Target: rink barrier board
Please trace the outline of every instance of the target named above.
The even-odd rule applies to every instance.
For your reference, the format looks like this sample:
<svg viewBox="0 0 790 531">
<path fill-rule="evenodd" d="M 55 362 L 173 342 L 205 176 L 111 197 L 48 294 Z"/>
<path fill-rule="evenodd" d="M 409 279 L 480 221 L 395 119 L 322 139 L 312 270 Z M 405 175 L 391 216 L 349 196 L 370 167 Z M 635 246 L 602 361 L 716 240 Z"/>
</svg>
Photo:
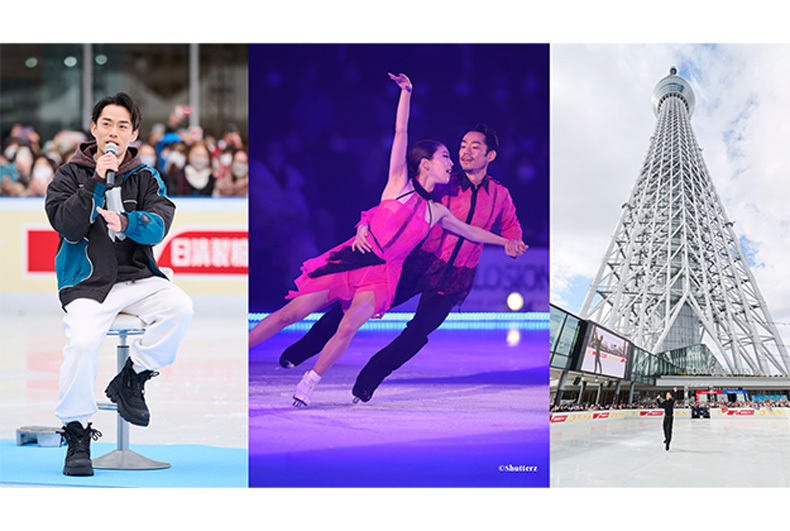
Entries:
<svg viewBox="0 0 790 531">
<path fill-rule="evenodd" d="M 663 417 L 664 413 L 663 409 L 641 409 L 637 410 L 609 410 L 551 413 L 551 425 L 558 424 L 566 424 L 580 422 L 598 421 L 629 418 L 640 418 Z M 790 408 L 777 407 L 775 408 L 729 408 L 725 411 L 719 408 L 710 409 L 710 419 L 717 418 L 737 417 L 756 418 L 785 418 L 790 419 Z M 691 409 L 675 409 L 674 418 L 691 418 Z"/>
<path fill-rule="evenodd" d="M 159 266 L 173 268 L 177 284 L 191 294 L 247 295 L 248 254 L 247 198 L 172 198 L 178 208 L 168 235 L 153 249 Z M 44 208 L 44 198 L 0 198 L 0 266 L 0 292 L 37 293 L 57 293 L 57 283 L 54 271 L 54 259 L 59 238 L 49 224 Z"/>
</svg>

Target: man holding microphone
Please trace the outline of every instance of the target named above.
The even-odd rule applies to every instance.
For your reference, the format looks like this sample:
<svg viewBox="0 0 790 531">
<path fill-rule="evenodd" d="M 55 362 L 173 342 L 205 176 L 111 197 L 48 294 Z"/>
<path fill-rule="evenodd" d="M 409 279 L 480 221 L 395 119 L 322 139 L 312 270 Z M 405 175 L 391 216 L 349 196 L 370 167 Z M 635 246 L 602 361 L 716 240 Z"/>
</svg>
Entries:
<svg viewBox="0 0 790 531">
<path fill-rule="evenodd" d="M 193 314 L 192 301 L 182 290 L 170 282 L 156 265 L 152 247 L 165 237 L 174 216 L 175 204 L 166 196 L 164 183 L 156 170 L 143 164 L 136 149 L 130 145 L 138 136 L 142 113 L 130 95 L 121 92 L 98 101 L 92 112 L 90 129 L 95 141 L 82 144 L 70 161 L 59 168 L 47 191 L 45 207 L 50 223 L 60 236 L 56 262 L 59 297 L 65 313 L 63 320 L 66 342 L 60 374 L 59 403 L 54 413 L 63 423 L 63 435 L 69 445 L 63 472 L 67 475 L 93 475 L 89 441 L 101 435 L 88 421 L 97 410 L 93 389 L 96 376 L 98 350 L 115 317 L 121 312 L 137 315 L 147 325 L 145 334 L 131 343 L 130 358 L 122 371 L 110 383 L 104 392 L 118 407 L 119 414 L 133 425 L 148 426 L 150 416 L 144 400 L 144 383 L 157 374 L 155 370 L 173 362 L 177 349 L 187 330 Z"/>
</svg>

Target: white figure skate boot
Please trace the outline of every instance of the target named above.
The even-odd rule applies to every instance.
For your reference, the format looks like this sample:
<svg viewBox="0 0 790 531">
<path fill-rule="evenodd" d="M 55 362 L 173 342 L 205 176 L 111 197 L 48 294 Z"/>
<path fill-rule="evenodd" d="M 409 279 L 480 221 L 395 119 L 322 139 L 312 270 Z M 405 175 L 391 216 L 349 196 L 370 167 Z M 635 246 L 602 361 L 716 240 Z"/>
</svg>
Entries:
<svg viewBox="0 0 790 531">
<path fill-rule="evenodd" d="M 299 383 L 293 396 L 293 407 L 298 408 L 310 405 L 313 390 L 322 377 L 315 372 L 316 371 L 311 370 L 306 372 Z"/>
</svg>

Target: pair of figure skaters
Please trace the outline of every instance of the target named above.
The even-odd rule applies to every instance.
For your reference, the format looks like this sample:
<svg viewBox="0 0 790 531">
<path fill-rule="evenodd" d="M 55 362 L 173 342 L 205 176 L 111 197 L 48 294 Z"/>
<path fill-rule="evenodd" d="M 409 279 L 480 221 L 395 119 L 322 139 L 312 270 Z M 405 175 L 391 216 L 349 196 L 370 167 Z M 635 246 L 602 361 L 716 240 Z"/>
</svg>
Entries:
<svg viewBox="0 0 790 531">
<path fill-rule="evenodd" d="M 454 306 L 462 302 L 470 290 L 484 243 L 502 245 L 507 255 L 516 258 L 527 250 L 509 191 L 487 175 L 488 165 L 496 158 L 499 147 L 495 133 L 487 126 L 478 126 L 464 134 L 459 152 L 462 173 L 452 174 L 453 163 L 448 148 L 439 142 L 423 140 L 408 148 L 407 126 L 413 85 L 407 76 L 389 74 L 400 90 L 387 182 L 378 207 L 363 213 L 356 236 L 317 257 L 306 261 L 285 306 L 264 318 L 249 332 L 249 348 L 253 347 L 317 310 L 335 303 L 301 340 L 287 349 L 281 356 L 280 365 L 289 369 L 320 352 L 314 366 L 304 374 L 293 395 L 295 407 L 310 405 L 313 390 L 324 374 L 344 353 L 357 330 L 372 317 L 381 317 L 386 311 L 420 293 L 421 297 L 415 315 L 400 336 L 374 356 L 359 374 L 352 391 L 356 401 L 368 401 L 383 379 L 417 353 L 427 342 L 427 335 L 440 326 Z M 488 232 L 495 223 L 499 224 L 502 236 Z"/>
</svg>

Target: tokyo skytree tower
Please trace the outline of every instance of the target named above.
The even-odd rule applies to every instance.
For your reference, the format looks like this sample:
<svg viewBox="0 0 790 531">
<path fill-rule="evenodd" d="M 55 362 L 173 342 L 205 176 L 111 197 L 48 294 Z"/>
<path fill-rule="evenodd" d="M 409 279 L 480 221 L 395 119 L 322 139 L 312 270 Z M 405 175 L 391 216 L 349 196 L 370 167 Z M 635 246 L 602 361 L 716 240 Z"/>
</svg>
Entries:
<svg viewBox="0 0 790 531">
<path fill-rule="evenodd" d="M 659 81 L 652 93 L 652 104 L 657 123 L 647 154 L 630 197 L 622 207 L 622 215 L 581 309 L 581 315 L 621 333 L 638 345 L 655 353 L 701 343 L 706 336 L 714 343 L 710 347 L 723 355 L 731 373 L 790 374 L 790 359 L 748 265 L 724 208 L 715 190 L 690 123 L 695 107 L 695 97 L 690 85 L 672 67 L 669 75 Z"/>
</svg>

